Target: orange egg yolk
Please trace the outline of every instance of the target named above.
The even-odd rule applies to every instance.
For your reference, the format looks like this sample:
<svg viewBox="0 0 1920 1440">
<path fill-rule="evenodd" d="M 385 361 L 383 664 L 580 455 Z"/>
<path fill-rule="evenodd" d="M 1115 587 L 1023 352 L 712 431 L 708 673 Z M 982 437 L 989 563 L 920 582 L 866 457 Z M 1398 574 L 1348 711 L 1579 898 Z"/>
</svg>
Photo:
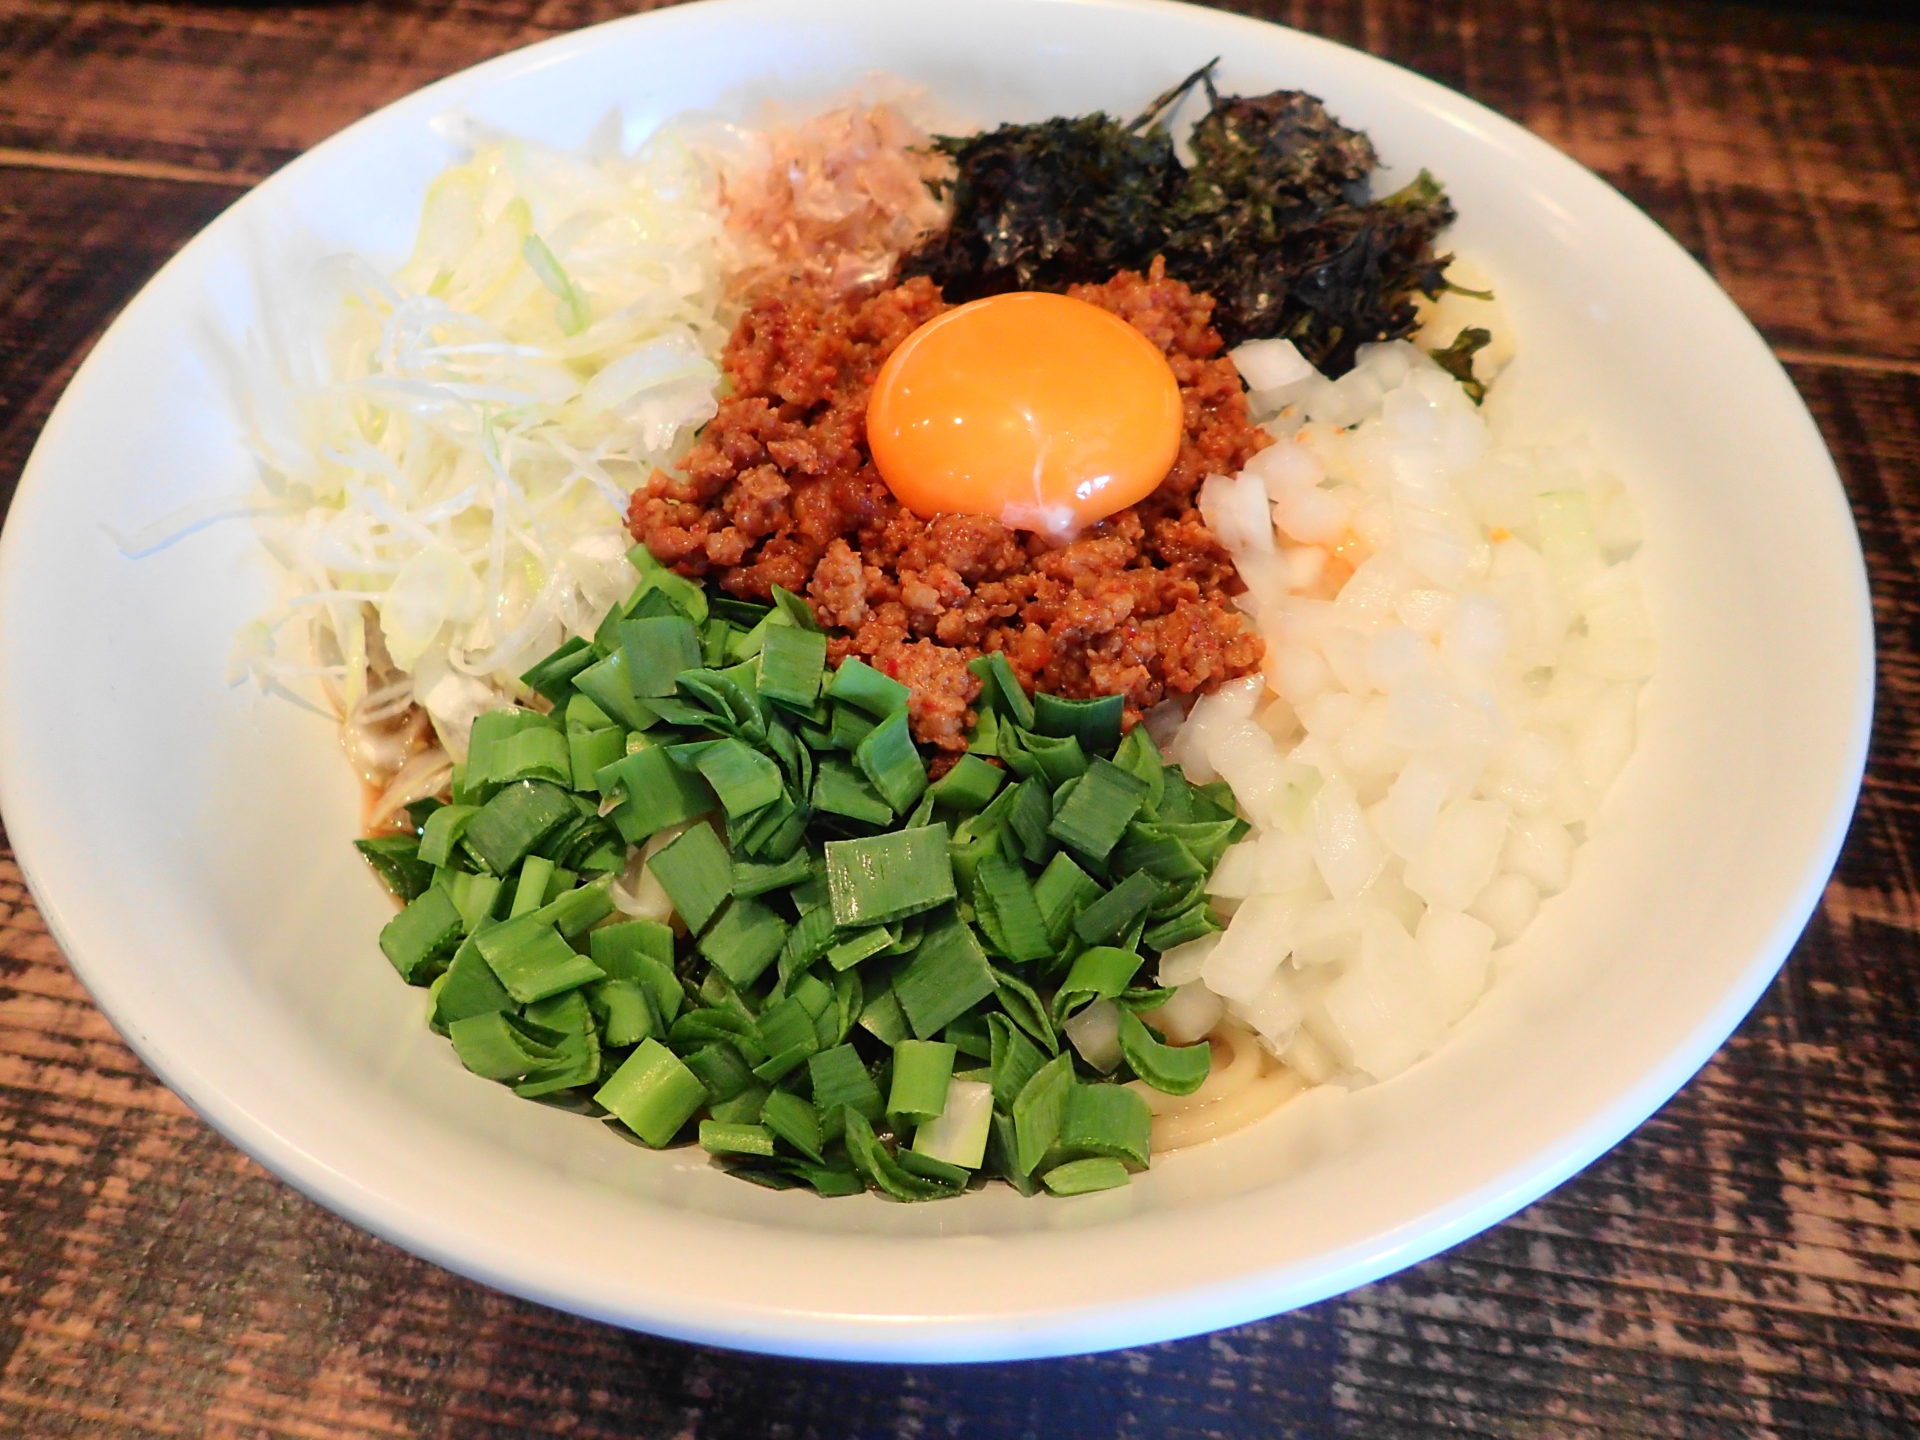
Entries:
<svg viewBox="0 0 1920 1440">
<path fill-rule="evenodd" d="M 1053 293 L 1022 292 L 993 296 L 956 307 L 918 328 L 893 352 L 877 376 L 866 413 L 869 450 L 882 478 L 903 505 L 925 519 L 941 513 L 978 514 L 1061 540 L 1149 495 L 1165 477 L 1179 453 L 1184 412 L 1177 382 L 1161 350 L 1125 320 L 1090 303 Z"/>
</svg>

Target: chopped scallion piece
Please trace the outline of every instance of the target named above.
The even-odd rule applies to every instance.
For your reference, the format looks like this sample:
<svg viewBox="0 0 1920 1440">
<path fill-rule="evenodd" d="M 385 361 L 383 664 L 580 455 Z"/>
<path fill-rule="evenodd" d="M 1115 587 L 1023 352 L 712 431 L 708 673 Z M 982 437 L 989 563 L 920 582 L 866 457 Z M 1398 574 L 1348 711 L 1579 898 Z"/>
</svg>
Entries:
<svg viewBox="0 0 1920 1440">
<path fill-rule="evenodd" d="M 871 957 L 888 951 L 894 943 L 895 936 L 885 927 L 879 926 L 857 932 L 832 946 L 825 953 L 826 962 L 836 971 L 844 971 Z"/>
<path fill-rule="evenodd" d="M 833 699 L 854 707 L 877 720 L 905 711 L 911 692 L 906 684 L 884 674 L 857 657 L 850 657 L 842 662 L 825 688 L 825 693 Z"/>
<path fill-rule="evenodd" d="M 758 694 L 767 700 L 795 711 L 804 712 L 811 710 L 819 696 L 826 662 L 826 636 L 819 631 L 783 626 L 768 629 L 758 660 Z"/>
<path fill-rule="evenodd" d="M 1110 999 L 1123 993 L 1143 963 L 1143 957 L 1136 952 L 1116 947 L 1096 946 L 1080 952 L 1053 998 L 1053 1018 L 1057 1023 L 1080 1006 L 1094 999 Z"/>
<path fill-rule="evenodd" d="M 693 622 L 683 615 L 671 614 L 622 620 L 618 628 L 620 654 L 624 655 L 628 680 L 635 695 L 643 700 L 673 695 L 681 675 L 700 668 L 703 656 Z"/>
<path fill-rule="evenodd" d="M 1141 808 L 1147 792 L 1147 783 L 1098 757 L 1091 762 L 1085 775 L 1073 782 L 1071 791 L 1058 800 L 1048 832 L 1082 857 L 1102 864 Z"/>
<path fill-rule="evenodd" d="M 1185 1046 L 1170 1046 L 1161 1041 L 1131 1010 L 1123 1009 L 1120 1018 L 1120 1041 L 1123 1057 L 1138 1077 L 1153 1088 L 1172 1095 L 1191 1095 L 1205 1080 L 1210 1070 L 1211 1048 L 1205 1041 Z"/>
<path fill-rule="evenodd" d="M 985 954 L 969 926 L 951 914 L 930 929 L 911 958 L 894 977 L 893 988 L 917 1038 L 930 1038 L 995 991 L 996 981 Z"/>
<path fill-rule="evenodd" d="M 534 1037 L 520 1021 L 507 1012 L 487 1012 L 452 1022 L 448 1027 L 449 1036 L 462 1063 L 468 1070 L 490 1079 L 508 1081 L 518 1079 L 540 1065 L 557 1059 L 560 1053 L 557 1046 Z"/>
<path fill-rule="evenodd" d="M 595 1102 L 614 1115 L 645 1143 L 655 1148 L 664 1147 L 708 1100 L 708 1092 L 700 1080 L 672 1051 L 655 1039 L 644 1040 L 594 1095 Z"/>
<path fill-rule="evenodd" d="M 1056 1142 L 1064 1119 L 1067 1102 L 1074 1085 L 1071 1054 L 1063 1053 L 1039 1068 L 1023 1087 L 1008 1109 L 1014 1126 L 1015 1152 L 1012 1159 L 1019 1174 L 1032 1175 Z"/>
<path fill-rule="evenodd" d="M 963 812 L 976 812 L 982 809 L 994 798 L 1005 778 L 1005 772 L 976 754 L 967 753 L 961 756 L 930 790 L 937 805 Z"/>
<path fill-rule="evenodd" d="M 494 875 L 504 875 L 561 825 L 574 820 L 579 814 L 569 793 L 555 784 L 538 780 L 521 780 L 505 786 L 469 819 L 461 841 Z"/>
<path fill-rule="evenodd" d="M 877 825 L 888 825 L 894 819 L 892 808 L 878 795 L 852 763 L 834 756 L 821 756 L 817 763 L 811 798 L 816 809 Z"/>
<path fill-rule="evenodd" d="M 777 959 L 787 939 L 789 927 L 776 911 L 755 898 L 734 898 L 698 939 L 700 953 L 738 987 L 750 986 Z"/>
<path fill-rule="evenodd" d="M 698 1128 L 699 1142 L 702 1148 L 715 1155 L 746 1155 L 771 1157 L 774 1153 L 774 1136 L 770 1129 L 761 1124 L 730 1124 L 711 1119 L 701 1121 Z"/>
<path fill-rule="evenodd" d="M 1108 1158 L 1095 1157 L 1063 1163 L 1048 1169 L 1040 1178 L 1043 1185 L 1054 1195 L 1066 1197 L 1101 1191 L 1125 1185 L 1129 1178 L 1127 1169 L 1121 1162 Z"/>
<path fill-rule="evenodd" d="M 762 1107 L 761 1121 L 774 1135 L 816 1163 L 823 1163 L 822 1132 L 818 1113 L 813 1106 L 791 1091 L 777 1088 L 769 1093 Z"/>
<path fill-rule="evenodd" d="M 878 1119 L 884 1110 L 882 1097 L 853 1044 L 843 1044 L 811 1055 L 807 1062 L 815 1109 L 820 1115 L 826 1132 L 830 1134 L 839 1115 L 847 1108 L 867 1120 Z"/>
<path fill-rule="evenodd" d="M 1161 884 L 1150 872 L 1138 870 L 1129 874 L 1116 886 L 1083 909 L 1073 922 L 1074 931 L 1085 943 L 1098 945 L 1116 939 L 1143 917 L 1161 891 Z"/>
<path fill-rule="evenodd" d="M 1039 693 L 1033 700 L 1034 720 L 1023 727 L 1042 735 L 1058 737 L 1075 736 L 1089 755 L 1111 755 L 1119 744 L 1124 701 L 1121 695 L 1108 695 L 1091 699 L 1077 700 Z"/>
<path fill-rule="evenodd" d="M 709 825 L 695 824 L 666 845 L 648 861 L 648 867 L 664 889 L 676 912 L 695 934 L 703 930 L 731 892 L 731 862 L 723 843 Z"/>
<path fill-rule="evenodd" d="M 941 905 L 955 897 L 956 891 L 948 847 L 948 831 L 944 825 L 931 825 L 863 838 L 829 842 L 824 846 L 834 920 L 845 929 L 881 924 Z"/>
<path fill-rule="evenodd" d="M 596 660 L 598 654 L 587 641 L 579 637 L 570 637 L 555 650 L 521 675 L 521 682 L 557 707 L 563 704 L 572 692 L 572 678 Z"/>
<path fill-rule="evenodd" d="M 779 862 L 763 862 L 736 860 L 733 867 L 733 892 L 736 896 L 752 897 L 776 890 L 784 890 L 810 878 L 812 871 L 811 859 L 804 850 L 798 851 Z"/>
<path fill-rule="evenodd" d="M 452 955 L 459 944 L 466 927 L 452 896 L 446 889 L 436 886 L 425 891 L 386 923 L 379 937 L 380 947 L 404 980 L 413 984 L 429 966 Z"/>
<path fill-rule="evenodd" d="M 1034 729 L 1035 704 L 1014 675 L 1010 665 L 1003 653 L 995 652 L 973 659 L 967 667 L 981 682 L 980 709 L 992 708 L 1021 728 Z"/>
<path fill-rule="evenodd" d="M 417 898 L 432 882 L 434 865 L 419 858 L 419 839 L 412 835 L 386 835 L 355 840 L 356 847 L 379 876 L 389 892 L 404 902 Z"/>
<path fill-rule="evenodd" d="M 893 1048 L 893 1072 L 886 1108 L 889 1114 L 916 1122 L 930 1121 L 941 1115 L 947 1104 L 947 1094 L 957 1051 L 952 1044 L 928 1040 L 905 1040 Z M 953 1161 L 978 1165 L 978 1159 L 971 1162 Z"/>
<path fill-rule="evenodd" d="M 911 737 L 906 712 L 901 709 L 877 724 L 860 743 L 854 754 L 856 764 L 876 792 L 896 814 L 905 814 L 927 789 L 926 768 Z"/>
<path fill-rule="evenodd" d="M 422 827 L 418 853 L 420 861 L 431 866 L 443 866 L 450 863 L 457 843 L 478 807 L 473 805 L 451 804 L 440 807 L 429 816 Z"/>
<path fill-rule="evenodd" d="M 576 952 L 554 927 L 532 914 L 490 925 L 475 932 L 473 939 L 482 957 L 515 1000 L 526 1004 L 604 977 L 604 972 L 587 957 Z"/>
<path fill-rule="evenodd" d="M 997 924 L 999 941 L 1007 958 L 1017 961 L 1034 961 L 1052 956 L 1055 949 L 1025 870 L 1003 856 L 991 855 L 980 860 L 976 866 L 974 892 L 976 906 L 984 900 L 991 905 Z"/>
<path fill-rule="evenodd" d="M 695 761 L 699 773 L 705 778 L 728 816 L 734 818 L 752 814 L 778 799 L 785 789 L 780 769 L 771 759 L 735 738 L 725 738 L 702 747 Z"/>
</svg>

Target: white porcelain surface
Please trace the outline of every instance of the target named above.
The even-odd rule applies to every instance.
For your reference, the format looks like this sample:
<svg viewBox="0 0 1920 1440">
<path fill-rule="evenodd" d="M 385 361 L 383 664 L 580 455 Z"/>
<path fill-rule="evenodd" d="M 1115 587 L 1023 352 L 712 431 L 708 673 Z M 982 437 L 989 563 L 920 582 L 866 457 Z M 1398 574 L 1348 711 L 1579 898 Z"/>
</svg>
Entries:
<svg viewBox="0 0 1920 1440">
<path fill-rule="evenodd" d="M 1154 1340 L 1263 1316 L 1375 1278 L 1479 1231 L 1562 1180 L 1624 1136 L 1702 1064 L 1761 993 L 1811 912 L 1845 829 L 1863 760 L 1873 659 L 1863 567 L 1844 497 L 1809 415 L 1749 324 L 1681 249 L 1611 189 L 1538 140 L 1458 95 L 1356 52 L 1249 20 L 1170 5 L 1049 0 L 724 0 L 618 22 L 523 50 L 440 83 L 352 127 L 260 186 L 187 247 L 132 303 L 75 378 L 30 463 L 0 547 L 0 805 L 42 908 L 82 978 L 139 1054 L 232 1140 L 321 1202 L 405 1247 L 505 1289 L 622 1324 L 732 1346 L 817 1356 L 948 1359 L 1038 1355 Z M 676 110 L 767 92 L 820 97 L 871 67 L 901 72 L 983 119 L 1133 107 L 1215 54 L 1230 92 L 1296 85 L 1319 93 L 1402 173 L 1425 164 L 1446 182 L 1462 216 L 1455 239 L 1497 275 L 1521 333 L 1523 382 L 1548 414 L 1584 416 L 1631 477 L 1648 535 L 1643 564 L 1661 647 L 1641 744 L 1567 893 L 1547 905 L 1490 996 L 1436 1057 L 1353 1098 L 1315 1094 L 1238 1138 L 1166 1159 L 1129 1188 L 1074 1200 L 1022 1200 L 1002 1189 L 930 1206 L 769 1194 L 706 1169 L 696 1151 L 654 1154 L 463 1073 L 373 945 L 388 906 L 349 846 L 358 798 L 324 721 L 225 685 L 228 644 L 274 584 L 244 522 L 212 527 L 148 559 L 124 559 L 107 534 L 246 483 L 227 374 L 260 297 L 314 255 L 349 248 L 395 258 L 406 248 L 424 185 L 454 154 L 431 121 L 450 109 L 566 144 L 617 108 L 634 136 Z"/>
</svg>

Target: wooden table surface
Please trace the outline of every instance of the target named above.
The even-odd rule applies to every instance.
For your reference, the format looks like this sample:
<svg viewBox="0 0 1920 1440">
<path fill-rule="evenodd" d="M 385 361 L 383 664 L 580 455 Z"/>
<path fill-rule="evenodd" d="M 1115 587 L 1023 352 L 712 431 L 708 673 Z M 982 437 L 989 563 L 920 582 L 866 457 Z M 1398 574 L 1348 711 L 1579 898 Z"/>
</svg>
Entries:
<svg viewBox="0 0 1920 1440">
<path fill-rule="evenodd" d="M 1914 732 L 1920 637 L 1920 13 L 1916 8 L 1563 0 L 1251 0 L 1236 7 L 1361 46 L 1473 95 L 1569 151 L 1639 202 L 1715 273 L 1784 359 L 1839 461 L 1872 566 L 1882 654 L 1879 716 L 1862 806 L 1823 905 L 1768 997 L 1708 1067 L 1638 1132 L 1578 1178 L 1485 1235 L 1387 1281 L 1269 1322 L 1142 1350 L 1067 1361 L 948 1368 L 826 1365 L 746 1357 L 628 1334 L 489 1292 L 364 1235 L 274 1180 L 203 1125 L 122 1046 L 48 938 L 0 830 L 0 1434 L 31 1436 L 896 1436 L 1808 1437 L 1920 1436 L 1920 759 Z M 0 510 L 52 402 L 110 316 L 169 254 L 257 180 L 347 122 L 445 72 L 626 9 L 603 0 L 448 0 L 269 5 L 0 0 Z"/>
</svg>

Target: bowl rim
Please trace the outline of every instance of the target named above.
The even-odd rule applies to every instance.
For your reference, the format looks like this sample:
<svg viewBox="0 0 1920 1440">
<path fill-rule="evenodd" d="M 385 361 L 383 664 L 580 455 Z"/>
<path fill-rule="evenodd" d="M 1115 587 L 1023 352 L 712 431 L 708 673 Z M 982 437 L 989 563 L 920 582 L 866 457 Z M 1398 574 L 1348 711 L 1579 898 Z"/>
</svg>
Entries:
<svg viewBox="0 0 1920 1440">
<path fill-rule="evenodd" d="M 718 1296 L 638 1289 L 584 1294 L 472 1236 L 442 1230 L 259 1120 L 242 1101 L 208 1083 L 199 1063 L 143 1027 L 106 966 L 73 945 L 67 907 L 84 902 L 62 878 L 48 891 L 35 860 L 46 836 L 65 823 L 56 800 L 22 773 L 21 687 L 11 676 L 10 646 L 0 644 L 0 799 L 19 862 L 54 937 L 75 972 L 139 1058 L 223 1136 L 304 1194 L 360 1227 L 448 1269 L 524 1298 L 679 1339 L 819 1359 L 956 1360 L 1042 1356 L 1141 1343 L 1249 1321 L 1334 1295 L 1431 1256 L 1512 1214 L 1586 1166 L 1641 1124 L 1710 1058 L 1765 991 L 1814 911 L 1849 827 L 1864 769 L 1872 719 L 1874 640 L 1865 565 L 1839 476 L 1810 414 L 1771 349 L 1705 270 L 1643 212 L 1584 166 L 1489 108 L 1393 63 L 1306 32 L 1171 0 L 1024 0 L 1031 6 L 1183 14 L 1223 26 L 1283 32 L 1304 50 L 1359 55 L 1374 74 L 1440 111 L 1577 170 L 1595 187 L 1594 201 L 1678 252 L 1747 330 L 1824 463 L 1827 498 L 1846 515 L 1854 576 L 1852 603 L 1861 673 L 1848 748 L 1834 767 L 1840 779 L 1794 893 L 1779 900 L 1766 938 L 1733 985 L 1690 1028 L 1684 1041 L 1586 1123 L 1528 1159 L 1383 1234 L 1299 1264 L 1245 1269 L 1232 1280 L 1173 1295 L 1157 1291 L 1097 1317 L 1067 1304 L 1036 1305 L 1002 1317 L 871 1317 L 854 1314 L 782 1312 Z M 244 195 L 171 257 L 128 303 L 83 362 L 48 419 L 20 478 L 0 556 L 0 635 L 30 608 L 6 602 L 50 478 L 51 454 L 68 428 L 80 424 L 103 359 L 140 310 L 237 215 L 263 210 L 297 187 L 325 151 L 361 134 L 443 113 L 456 100 L 498 82 L 563 63 L 615 35 L 692 14 L 806 11 L 805 0 L 698 0 L 692 4 L 625 16 L 522 47 L 451 74 L 377 109 L 312 147 Z M 840 0 L 843 12 L 874 0 Z"/>
</svg>

